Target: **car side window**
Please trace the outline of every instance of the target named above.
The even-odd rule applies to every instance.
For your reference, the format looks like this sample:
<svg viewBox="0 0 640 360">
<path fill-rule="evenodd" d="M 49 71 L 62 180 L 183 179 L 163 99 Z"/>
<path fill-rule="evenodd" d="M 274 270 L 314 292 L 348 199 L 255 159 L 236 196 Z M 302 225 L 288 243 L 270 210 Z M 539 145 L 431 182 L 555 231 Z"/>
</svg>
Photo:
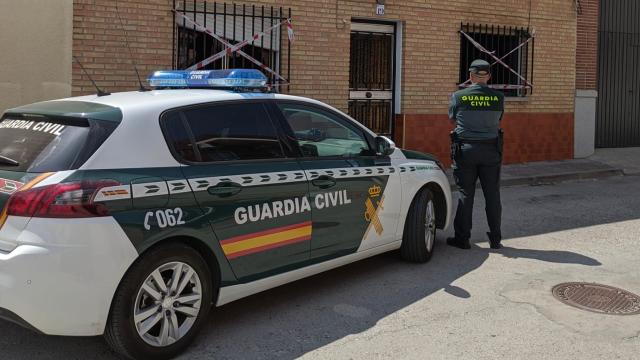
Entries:
<svg viewBox="0 0 640 360">
<path fill-rule="evenodd" d="M 179 110 L 165 115 L 165 129 L 171 138 L 175 153 L 184 160 L 191 162 L 209 162 L 268 159 L 281 158 L 285 157 L 277 132 L 263 104 L 242 102 L 222 104 Z"/>
<path fill-rule="evenodd" d="M 289 125 L 292 129 L 299 146 L 305 157 L 350 157 L 371 155 L 372 153 L 362 131 L 355 126 L 351 126 L 345 121 L 328 111 L 324 111 L 315 107 L 296 104 L 283 103 L 278 105 Z"/>
</svg>

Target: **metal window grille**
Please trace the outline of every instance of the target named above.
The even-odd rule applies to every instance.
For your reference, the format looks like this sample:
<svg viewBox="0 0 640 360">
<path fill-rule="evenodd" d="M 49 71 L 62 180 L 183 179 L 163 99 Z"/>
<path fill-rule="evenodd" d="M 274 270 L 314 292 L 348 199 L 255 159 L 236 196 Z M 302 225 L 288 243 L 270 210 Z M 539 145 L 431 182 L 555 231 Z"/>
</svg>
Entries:
<svg viewBox="0 0 640 360">
<path fill-rule="evenodd" d="M 255 34 L 266 31 L 281 22 L 291 18 L 291 8 L 283 9 L 283 7 L 249 5 L 201 0 L 188 0 L 180 1 L 174 0 L 175 11 L 184 15 L 218 35 L 232 45 L 239 43 L 246 39 L 251 39 Z M 266 73 L 270 83 L 277 91 L 287 91 L 291 78 L 291 44 L 288 38 L 286 27 L 283 25 L 241 48 L 241 50 L 284 77 L 286 81 L 276 78 L 273 74 Z M 173 51 L 173 69 L 186 69 L 226 49 L 225 45 L 174 14 Z M 235 51 L 207 65 L 202 69 L 222 69 L 243 68 L 264 70 Z"/>
<path fill-rule="evenodd" d="M 471 24 L 461 24 L 460 71 L 459 85 L 465 83 L 469 76 L 469 66 L 474 59 L 483 59 L 492 64 L 491 71 L 493 87 L 504 92 L 505 96 L 514 97 L 524 97 L 530 95 L 533 90 L 532 84 L 534 72 L 535 39 L 529 28 Z M 461 33 L 466 33 L 487 50 L 491 52 L 516 73 L 516 74 L 487 54 L 483 52 Z"/>
</svg>

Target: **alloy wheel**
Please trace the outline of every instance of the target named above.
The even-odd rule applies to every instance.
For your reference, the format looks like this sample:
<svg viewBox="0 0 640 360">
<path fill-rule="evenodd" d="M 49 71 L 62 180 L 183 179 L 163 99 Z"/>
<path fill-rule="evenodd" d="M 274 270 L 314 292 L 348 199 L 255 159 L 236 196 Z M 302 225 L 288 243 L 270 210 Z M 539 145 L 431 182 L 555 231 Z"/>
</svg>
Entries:
<svg viewBox="0 0 640 360">
<path fill-rule="evenodd" d="M 427 204 L 427 207 L 425 213 L 425 242 L 427 250 L 430 252 L 433 248 L 435 242 L 436 224 L 436 220 L 434 203 L 430 200 Z"/>
<path fill-rule="evenodd" d="M 133 311 L 135 326 L 139 336 L 148 344 L 155 347 L 166 347 L 178 341 L 186 335 L 193 326 L 198 317 L 202 303 L 202 285 L 198 274 L 188 265 L 182 262 L 172 262 L 160 266 L 149 275 L 138 291 Z"/>
</svg>

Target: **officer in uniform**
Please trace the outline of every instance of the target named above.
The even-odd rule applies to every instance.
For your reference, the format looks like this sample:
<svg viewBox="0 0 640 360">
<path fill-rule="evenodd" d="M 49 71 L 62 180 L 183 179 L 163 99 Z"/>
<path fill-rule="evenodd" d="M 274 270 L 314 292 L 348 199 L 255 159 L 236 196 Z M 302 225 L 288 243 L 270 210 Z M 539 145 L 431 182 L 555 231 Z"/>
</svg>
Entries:
<svg viewBox="0 0 640 360">
<path fill-rule="evenodd" d="M 479 177 L 486 202 L 486 214 L 490 230 L 488 235 L 492 249 L 501 249 L 501 217 L 502 209 L 500 197 L 500 174 L 502 159 L 502 132 L 499 126 L 504 113 L 504 94 L 488 87 L 487 83 L 490 79 L 490 64 L 483 60 L 474 60 L 470 67 L 470 79 L 472 83 L 470 87 L 456 92 L 452 95 L 449 108 L 449 117 L 456 126 L 451 134 L 454 177 L 460 194 L 454 223 L 455 237 L 447 239 L 447 244 L 463 249 L 469 249 L 472 224 L 472 216 L 476 184 Z"/>
</svg>

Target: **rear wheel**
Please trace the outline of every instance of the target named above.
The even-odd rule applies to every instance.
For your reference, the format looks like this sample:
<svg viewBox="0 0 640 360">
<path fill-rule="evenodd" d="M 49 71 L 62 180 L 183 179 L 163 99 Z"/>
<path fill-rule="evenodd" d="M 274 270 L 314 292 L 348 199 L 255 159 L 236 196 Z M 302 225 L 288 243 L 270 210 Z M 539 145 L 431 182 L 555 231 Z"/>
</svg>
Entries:
<svg viewBox="0 0 640 360">
<path fill-rule="evenodd" d="M 423 263 L 429 261 L 432 255 L 435 244 L 436 234 L 436 213 L 433 193 L 428 189 L 423 189 L 416 195 L 410 208 L 406 219 L 401 248 L 401 254 L 402 258 L 408 261 Z"/>
<path fill-rule="evenodd" d="M 207 317 L 211 306 L 213 290 L 212 276 L 207 265 L 197 251 L 185 245 L 179 244 L 170 244 L 149 251 L 130 269 L 121 283 L 114 298 L 105 334 L 106 340 L 115 351 L 131 359 L 167 359 L 175 356 L 185 349 L 194 339 Z"/>
</svg>

